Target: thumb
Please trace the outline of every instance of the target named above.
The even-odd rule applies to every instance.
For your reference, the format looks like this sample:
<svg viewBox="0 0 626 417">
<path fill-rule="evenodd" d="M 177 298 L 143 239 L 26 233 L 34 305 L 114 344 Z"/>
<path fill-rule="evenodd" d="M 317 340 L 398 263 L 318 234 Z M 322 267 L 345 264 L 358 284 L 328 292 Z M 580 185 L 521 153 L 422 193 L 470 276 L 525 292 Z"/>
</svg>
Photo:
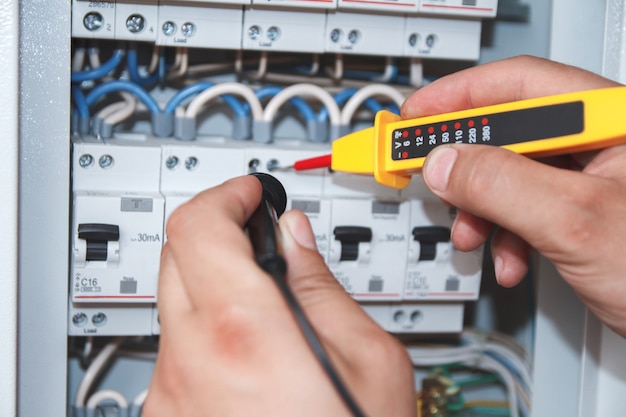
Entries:
<svg viewBox="0 0 626 417">
<path fill-rule="evenodd" d="M 577 242 L 576 234 L 581 232 L 580 225 L 587 225 L 590 218 L 590 196 L 603 185 L 597 183 L 603 179 L 581 173 L 557 168 L 535 161 L 502 148 L 472 144 L 462 145 L 440 146 L 432 151 L 425 162 L 423 173 L 426 184 L 436 195 L 463 210 L 499 225 L 519 236 L 555 262 L 561 255 L 570 255 L 579 249 L 573 244 L 569 247 L 565 242 Z"/>
</svg>

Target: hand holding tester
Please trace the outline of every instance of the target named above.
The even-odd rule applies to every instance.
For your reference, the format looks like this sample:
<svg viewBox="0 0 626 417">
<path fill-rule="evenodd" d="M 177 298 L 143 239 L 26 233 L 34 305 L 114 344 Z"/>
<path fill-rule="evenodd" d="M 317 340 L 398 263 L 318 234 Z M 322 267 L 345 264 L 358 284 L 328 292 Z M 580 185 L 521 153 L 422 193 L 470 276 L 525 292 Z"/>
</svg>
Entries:
<svg viewBox="0 0 626 417">
<path fill-rule="evenodd" d="M 513 102 L 431 116 L 405 120 L 387 111 L 377 112 L 374 126 L 345 136 L 333 142 L 331 155 L 297 161 L 293 167 L 296 171 L 324 167 L 343 172 L 374 175 L 379 183 L 395 188 L 404 188 L 409 182 L 412 175 L 420 172 L 428 153 L 439 145 L 461 143 L 499 146 L 532 157 L 544 157 L 599 149 L 612 146 L 626 142 L 626 86 L 578 92 Z"/>
</svg>

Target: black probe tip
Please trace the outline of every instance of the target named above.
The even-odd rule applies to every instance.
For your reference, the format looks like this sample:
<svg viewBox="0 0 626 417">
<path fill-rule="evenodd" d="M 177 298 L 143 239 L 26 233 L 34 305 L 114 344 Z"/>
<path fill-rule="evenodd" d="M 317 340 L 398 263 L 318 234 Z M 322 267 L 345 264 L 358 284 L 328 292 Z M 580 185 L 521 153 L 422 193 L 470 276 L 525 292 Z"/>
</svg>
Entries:
<svg viewBox="0 0 626 417">
<path fill-rule="evenodd" d="M 282 184 L 274 177 L 265 173 L 252 173 L 251 175 L 255 176 L 261 183 L 263 188 L 263 198 L 269 202 L 274 208 L 277 217 L 280 217 L 285 211 L 287 203 L 287 197 L 286 192 Z"/>
</svg>

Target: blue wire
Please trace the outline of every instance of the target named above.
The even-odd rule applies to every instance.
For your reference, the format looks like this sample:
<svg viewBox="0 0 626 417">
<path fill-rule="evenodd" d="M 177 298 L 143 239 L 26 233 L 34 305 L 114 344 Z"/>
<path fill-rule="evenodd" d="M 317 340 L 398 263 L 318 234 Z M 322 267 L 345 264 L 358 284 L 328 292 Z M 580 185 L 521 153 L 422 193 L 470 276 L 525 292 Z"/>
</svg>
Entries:
<svg viewBox="0 0 626 417">
<path fill-rule="evenodd" d="M 122 91 L 126 91 L 133 94 L 143 102 L 148 108 L 151 113 L 156 114 L 161 113 L 159 106 L 155 99 L 151 96 L 141 87 L 134 83 L 127 81 L 120 80 L 118 81 L 113 81 L 101 84 L 94 88 L 86 97 L 86 103 L 89 108 L 101 97 L 112 92 Z"/>
<path fill-rule="evenodd" d="M 137 53 L 136 49 L 129 49 L 127 56 L 127 64 L 129 75 L 132 81 L 136 83 L 141 86 L 146 86 L 150 85 L 155 84 L 159 81 L 160 77 L 160 69 L 156 71 L 152 74 L 145 78 L 140 76 L 138 69 Z"/>
<path fill-rule="evenodd" d="M 335 100 L 339 106 L 343 105 L 357 90 L 356 88 L 347 88 L 335 94 L 334 97 Z M 374 114 L 381 110 L 386 109 L 378 101 L 371 97 L 368 97 L 364 102 L 367 108 L 369 108 Z M 317 119 L 320 121 L 326 121 L 328 118 L 328 110 L 325 106 L 318 112 Z M 399 115 L 399 110 L 397 106 L 394 102 L 387 109 Z"/>
<path fill-rule="evenodd" d="M 315 119 L 315 113 L 312 109 L 304 100 L 299 97 L 292 97 L 289 101 L 301 114 L 304 119 L 308 121 L 311 121 Z M 265 86 L 258 89 L 255 93 L 257 97 L 261 100 L 267 97 L 275 96 L 277 94 L 283 89 L 277 86 Z M 248 112 L 250 108 L 248 103 L 244 103 L 244 107 Z"/>
<path fill-rule="evenodd" d="M 76 108 L 78 112 L 79 117 L 83 119 L 89 119 L 89 108 L 85 96 L 82 91 L 78 86 L 74 85 L 72 88 L 72 94 Z"/>
<path fill-rule="evenodd" d="M 106 62 L 97 68 L 85 71 L 72 72 L 71 77 L 71 82 L 77 83 L 90 80 L 94 80 L 105 77 L 108 73 L 114 70 L 121 62 L 124 55 L 124 51 L 120 49 L 119 50 L 115 50 L 111 58 Z"/>
<path fill-rule="evenodd" d="M 214 86 L 214 84 L 209 82 L 198 82 L 182 89 L 168 101 L 163 112 L 167 114 L 173 113 L 178 106 L 188 98 L 194 95 L 202 92 L 209 88 Z M 236 116 L 241 117 L 246 117 L 248 113 L 245 106 L 231 94 L 223 94 L 221 97 L 232 109 Z"/>
</svg>

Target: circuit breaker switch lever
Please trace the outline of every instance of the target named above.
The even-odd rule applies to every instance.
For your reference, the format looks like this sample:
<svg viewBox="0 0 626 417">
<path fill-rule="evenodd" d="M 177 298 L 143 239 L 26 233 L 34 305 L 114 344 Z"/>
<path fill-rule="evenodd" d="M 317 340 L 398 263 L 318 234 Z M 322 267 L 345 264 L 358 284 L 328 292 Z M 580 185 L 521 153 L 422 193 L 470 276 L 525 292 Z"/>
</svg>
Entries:
<svg viewBox="0 0 626 417">
<path fill-rule="evenodd" d="M 371 242 L 372 238 L 372 229 L 370 228 L 358 226 L 337 226 L 333 232 L 335 239 L 341 242 L 341 254 L 340 261 L 354 261 L 358 259 L 359 255 L 359 243 L 364 242 Z"/>
<path fill-rule="evenodd" d="M 451 231 L 449 228 L 441 226 L 422 226 L 413 228 L 412 233 L 414 240 L 419 242 L 420 246 L 420 253 L 418 261 L 430 261 L 435 260 L 437 253 L 437 243 L 445 242 L 449 242 Z"/>
<path fill-rule="evenodd" d="M 108 250 L 109 242 L 115 242 L 119 241 L 119 226 L 117 225 L 93 223 L 85 223 L 78 226 L 78 238 L 86 241 L 86 253 L 85 255 L 86 261 L 107 261 L 109 255 Z"/>
</svg>

